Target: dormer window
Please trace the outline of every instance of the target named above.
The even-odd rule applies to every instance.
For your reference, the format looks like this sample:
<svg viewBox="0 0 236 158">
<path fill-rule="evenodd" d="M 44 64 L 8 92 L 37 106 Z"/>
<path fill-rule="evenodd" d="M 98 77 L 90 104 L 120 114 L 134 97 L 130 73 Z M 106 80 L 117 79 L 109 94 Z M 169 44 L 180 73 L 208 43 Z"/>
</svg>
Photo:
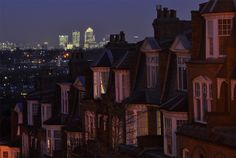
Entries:
<svg viewBox="0 0 236 158">
<path fill-rule="evenodd" d="M 218 15 L 205 15 L 206 23 L 206 58 L 213 58 L 224 57 L 227 53 L 227 44 L 231 35 L 232 27 L 232 19 L 234 16 L 235 15 L 228 14 L 223 16 L 222 15 L 216 16 Z"/>
<path fill-rule="evenodd" d="M 60 84 L 61 90 L 61 113 L 64 114 L 68 114 L 69 112 L 69 96 L 70 84 L 62 83 Z"/>
<path fill-rule="evenodd" d="M 93 73 L 94 89 L 94 97 L 95 99 L 100 98 L 102 94 L 106 94 L 107 90 L 108 83 L 109 77 L 109 70 L 110 72 L 109 68 L 95 68 Z"/>
<path fill-rule="evenodd" d="M 29 100 L 27 103 L 27 111 L 28 119 L 27 117 L 28 121 L 28 125 L 34 125 L 34 120 L 36 115 L 37 117 L 39 113 L 39 106 L 38 101 Z"/>
<path fill-rule="evenodd" d="M 119 70 L 115 72 L 115 78 L 116 94 L 116 102 L 120 103 L 121 102 L 126 98 L 129 96 L 130 90 L 130 86 L 129 81 L 130 83 L 129 75 L 129 71 L 121 70 L 119 72 Z"/>
<path fill-rule="evenodd" d="M 158 54 L 146 54 L 146 59 L 147 75 L 147 88 L 155 88 L 157 85 L 158 70 L 159 62 L 159 58 Z"/>
<path fill-rule="evenodd" d="M 184 56 L 178 56 L 177 59 L 177 74 L 178 90 L 186 91 L 187 89 L 187 71 L 186 62 L 189 61 L 190 57 Z"/>
</svg>

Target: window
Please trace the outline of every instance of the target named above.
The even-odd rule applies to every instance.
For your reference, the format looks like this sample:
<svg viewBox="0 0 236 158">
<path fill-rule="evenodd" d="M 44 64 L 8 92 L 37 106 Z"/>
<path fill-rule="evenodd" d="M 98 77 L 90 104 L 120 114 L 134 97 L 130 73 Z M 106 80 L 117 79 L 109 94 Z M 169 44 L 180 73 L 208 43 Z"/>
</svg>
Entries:
<svg viewBox="0 0 236 158">
<path fill-rule="evenodd" d="M 85 113 L 85 128 L 86 136 L 86 140 L 90 139 L 94 139 L 95 137 L 95 114 L 93 112 L 87 111 Z"/>
<path fill-rule="evenodd" d="M 186 62 L 189 61 L 189 57 L 177 57 L 177 73 L 178 89 L 181 90 L 187 90 L 187 73 L 186 66 Z"/>
<path fill-rule="evenodd" d="M 137 136 L 136 133 L 135 125 L 135 121 L 137 121 L 135 116 L 136 116 L 133 111 L 127 111 L 126 114 L 126 143 L 129 144 L 136 144 L 137 141 L 136 136 Z"/>
<path fill-rule="evenodd" d="M 120 71 L 115 73 L 116 95 L 116 100 L 117 102 L 121 102 L 126 98 L 128 97 L 130 92 L 129 91 L 130 86 L 129 81 L 130 83 L 129 76 L 129 72 L 127 71 Z"/>
<path fill-rule="evenodd" d="M 95 100 L 96 98 L 100 98 L 101 96 L 101 94 L 105 94 L 107 91 L 108 82 L 109 78 L 109 69 L 103 69 L 100 71 L 94 71 L 94 79 L 93 77 L 94 83 L 94 96 Z"/>
<path fill-rule="evenodd" d="M 208 112 L 210 112 L 212 99 L 212 88 L 211 79 L 210 81 L 207 77 L 203 77 L 201 76 L 195 79 L 193 84 L 194 86 L 194 109 L 195 121 L 205 123 L 207 119 L 206 114 Z"/>
<path fill-rule="evenodd" d="M 38 104 L 32 104 L 32 112 L 33 116 L 37 116 L 38 114 L 38 106 L 39 108 Z"/>
<path fill-rule="evenodd" d="M 172 140 L 172 119 L 170 118 L 165 118 L 164 120 L 165 130 L 165 134 L 166 148 L 167 154 L 168 154 L 172 155 L 173 151 L 171 150 L 173 150 L 172 143 L 173 145 Z"/>
<path fill-rule="evenodd" d="M 147 111 L 140 111 L 138 112 L 137 113 L 137 136 L 143 136 L 148 135 L 148 121 L 147 116 L 148 118 Z"/>
<path fill-rule="evenodd" d="M 146 56 L 147 72 L 147 88 L 155 88 L 157 85 L 158 69 L 159 62 L 159 58 L 156 54 L 155 56 L 153 55 L 149 56 Z"/>
<path fill-rule="evenodd" d="M 161 112 L 159 111 L 157 111 L 157 135 L 161 135 L 162 134 L 161 121 Z"/>
<path fill-rule="evenodd" d="M 183 158 L 190 158 L 190 154 L 188 149 L 183 149 Z"/>
<path fill-rule="evenodd" d="M 51 105 L 49 104 L 42 104 L 41 108 L 42 118 L 42 123 L 51 117 Z"/>
<path fill-rule="evenodd" d="M 214 47 L 213 49 L 214 45 L 213 38 L 213 32 L 214 34 L 213 30 L 214 26 L 213 28 L 213 22 L 214 21 L 210 20 L 207 22 L 208 28 L 208 38 L 209 52 L 210 56 L 213 56 L 214 49 L 213 51 Z"/>
<path fill-rule="evenodd" d="M 8 152 L 7 151 L 3 151 L 3 158 L 8 158 Z"/>
<path fill-rule="evenodd" d="M 61 113 L 66 114 L 70 113 L 69 112 L 69 109 L 68 104 L 69 106 L 68 95 L 69 89 L 68 89 L 63 86 L 62 85 L 61 92 Z"/>
<path fill-rule="evenodd" d="M 229 41 L 231 35 L 232 25 L 232 19 L 219 19 L 218 22 L 218 31 L 219 47 L 219 54 L 222 55 L 226 55 L 227 48 L 227 44 Z"/>
</svg>

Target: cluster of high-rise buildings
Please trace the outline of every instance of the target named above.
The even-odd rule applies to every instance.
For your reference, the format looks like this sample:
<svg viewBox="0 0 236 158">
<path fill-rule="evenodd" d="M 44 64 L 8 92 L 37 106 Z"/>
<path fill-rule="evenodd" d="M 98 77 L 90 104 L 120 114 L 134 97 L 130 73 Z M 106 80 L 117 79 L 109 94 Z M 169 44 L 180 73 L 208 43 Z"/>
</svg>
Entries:
<svg viewBox="0 0 236 158">
<path fill-rule="evenodd" d="M 97 43 L 95 37 L 94 30 L 90 27 L 88 27 L 85 32 L 84 35 L 84 40 L 81 41 L 81 33 L 78 31 L 73 31 L 72 34 L 72 40 L 70 43 L 69 39 L 69 35 L 59 35 L 59 47 L 63 49 L 71 49 L 78 48 L 91 49 L 101 47 L 105 45 L 108 42 L 106 38 L 103 38 L 103 40 L 101 42 Z"/>
</svg>

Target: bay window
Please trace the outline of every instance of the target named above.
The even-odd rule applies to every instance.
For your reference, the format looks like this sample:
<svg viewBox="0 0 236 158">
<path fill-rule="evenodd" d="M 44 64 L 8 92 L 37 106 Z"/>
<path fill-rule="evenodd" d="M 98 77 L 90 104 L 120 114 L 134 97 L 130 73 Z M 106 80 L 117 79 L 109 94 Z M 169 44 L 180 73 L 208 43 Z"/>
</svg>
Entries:
<svg viewBox="0 0 236 158">
<path fill-rule="evenodd" d="M 235 16 L 232 14 L 233 15 L 229 14 L 228 15 L 210 16 L 205 16 L 206 22 L 206 58 L 216 58 L 224 56 L 227 54 L 227 46 L 231 35 L 232 27 L 232 18 Z"/>
</svg>

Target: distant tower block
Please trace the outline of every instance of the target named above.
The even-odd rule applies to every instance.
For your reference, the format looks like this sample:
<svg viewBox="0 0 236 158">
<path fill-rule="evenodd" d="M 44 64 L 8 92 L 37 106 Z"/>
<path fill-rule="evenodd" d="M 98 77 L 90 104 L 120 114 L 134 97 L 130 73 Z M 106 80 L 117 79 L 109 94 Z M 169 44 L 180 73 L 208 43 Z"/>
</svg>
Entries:
<svg viewBox="0 0 236 158">
<path fill-rule="evenodd" d="M 65 49 L 68 43 L 68 35 L 59 35 L 59 47 L 63 49 Z"/>
<path fill-rule="evenodd" d="M 90 27 L 85 31 L 84 42 L 84 49 L 88 49 L 95 48 L 96 47 L 96 43 L 95 39 L 94 30 Z"/>
<path fill-rule="evenodd" d="M 80 32 L 78 31 L 73 31 L 72 34 L 72 41 L 73 47 L 78 48 L 80 47 Z"/>
</svg>

